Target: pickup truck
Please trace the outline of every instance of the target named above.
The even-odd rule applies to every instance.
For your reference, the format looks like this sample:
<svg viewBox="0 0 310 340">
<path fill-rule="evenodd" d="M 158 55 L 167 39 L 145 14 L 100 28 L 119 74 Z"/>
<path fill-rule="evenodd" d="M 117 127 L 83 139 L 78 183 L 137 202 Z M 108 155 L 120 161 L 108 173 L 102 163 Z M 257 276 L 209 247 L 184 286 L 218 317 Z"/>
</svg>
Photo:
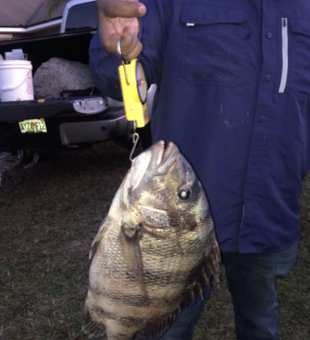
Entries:
<svg viewBox="0 0 310 340">
<path fill-rule="evenodd" d="M 51 150 L 79 148 L 85 147 L 108 140 L 117 140 L 121 138 L 130 142 L 133 126 L 126 119 L 122 102 L 117 102 L 101 93 L 95 86 L 91 88 L 72 91 L 68 91 L 60 96 L 46 99 L 36 98 L 28 100 L 0 102 L 0 151 L 16 152 L 22 150 L 32 153 Z M 0 41 L 0 54 L 4 56 L 5 52 L 21 48 L 33 65 L 33 75 L 41 65 L 52 58 L 60 58 L 70 61 L 77 61 L 88 65 L 88 48 L 93 35 L 97 29 L 98 23 L 96 0 L 74 0 L 68 2 L 65 7 L 61 18 L 53 21 L 60 33 L 43 34 L 49 30 L 43 31 L 48 22 L 34 26 L 23 27 L 18 29 L 32 33 L 16 39 L 4 40 Z M 47 132 L 25 130 L 28 120 L 43 119 Z M 148 107 L 149 113 L 154 90 L 149 91 Z M 0 40 L 1 34 L 10 30 L 1 28 L 0 21 Z"/>
</svg>

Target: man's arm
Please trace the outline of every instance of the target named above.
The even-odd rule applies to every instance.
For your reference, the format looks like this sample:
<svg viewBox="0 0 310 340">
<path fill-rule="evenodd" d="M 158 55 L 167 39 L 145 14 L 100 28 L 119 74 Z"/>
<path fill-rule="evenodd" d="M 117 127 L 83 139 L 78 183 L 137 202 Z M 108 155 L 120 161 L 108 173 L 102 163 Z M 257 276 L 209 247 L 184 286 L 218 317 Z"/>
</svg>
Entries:
<svg viewBox="0 0 310 340">
<path fill-rule="evenodd" d="M 162 58 L 159 58 L 158 44 L 156 43 L 161 35 L 158 28 L 160 22 L 155 0 L 151 0 L 148 4 L 147 0 L 143 0 L 148 6 L 136 1 L 112 0 L 97 0 L 99 16 L 99 28 L 92 40 L 89 51 L 91 72 L 97 86 L 101 92 L 116 100 L 122 100 L 121 92 L 117 69 L 120 64 L 120 60 L 117 54 L 117 43 L 121 39 L 121 46 L 122 56 L 128 60 L 138 57 L 144 66 L 147 77 L 148 83 L 157 83 L 160 77 Z M 143 17 L 144 28 L 142 33 L 139 18 Z M 142 44 L 139 38 L 144 39 L 146 47 L 144 50 Z M 150 12 L 146 13 L 146 7 L 150 8 Z M 156 32 L 157 38 L 152 35 Z M 149 58 L 150 54 L 153 57 Z"/>
</svg>

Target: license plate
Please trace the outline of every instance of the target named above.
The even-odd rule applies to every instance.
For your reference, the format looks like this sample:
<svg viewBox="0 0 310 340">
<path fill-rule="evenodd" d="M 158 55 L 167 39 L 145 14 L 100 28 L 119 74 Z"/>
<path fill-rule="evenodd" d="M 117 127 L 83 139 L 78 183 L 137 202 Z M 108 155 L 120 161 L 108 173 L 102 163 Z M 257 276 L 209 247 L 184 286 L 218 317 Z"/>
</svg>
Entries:
<svg viewBox="0 0 310 340">
<path fill-rule="evenodd" d="M 27 120 L 20 122 L 19 123 L 21 133 L 47 133 L 47 130 L 45 121 L 42 117 L 41 119 L 37 119 Z"/>
</svg>

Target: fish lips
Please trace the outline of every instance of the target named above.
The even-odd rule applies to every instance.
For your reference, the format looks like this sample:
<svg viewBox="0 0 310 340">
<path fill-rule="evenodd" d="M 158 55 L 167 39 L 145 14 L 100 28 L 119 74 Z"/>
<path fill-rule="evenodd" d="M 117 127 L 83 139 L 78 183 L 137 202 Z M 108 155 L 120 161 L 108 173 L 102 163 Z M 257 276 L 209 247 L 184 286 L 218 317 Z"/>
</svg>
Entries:
<svg viewBox="0 0 310 340">
<path fill-rule="evenodd" d="M 130 171 L 130 173 L 127 180 L 130 182 L 130 186 L 137 188 L 143 179 L 144 180 L 148 181 L 154 176 L 165 175 L 174 164 L 176 164 L 178 159 L 180 155 L 178 147 L 171 141 L 165 148 L 165 141 L 159 141 L 150 148 L 145 151 L 134 159 Z"/>
<path fill-rule="evenodd" d="M 162 146 L 162 149 L 159 150 L 158 155 L 160 158 L 161 156 L 161 161 L 157 169 L 157 175 L 165 175 L 173 166 L 177 166 L 179 160 L 181 156 L 178 147 L 172 142 L 170 142 L 165 149 L 165 145 Z M 154 150 L 155 155 L 156 154 L 156 150 Z"/>
<path fill-rule="evenodd" d="M 177 165 L 178 160 L 181 156 L 178 148 L 175 143 L 169 142 L 167 146 L 164 141 L 159 141 L 150 148 L 145 152 L 151 151 L 151 158 L 147 168 L 145 172 L 147 179 L 155 175 L 159 176 L 164 175 L 170 170 L 173 165 Z"/>
</svg>

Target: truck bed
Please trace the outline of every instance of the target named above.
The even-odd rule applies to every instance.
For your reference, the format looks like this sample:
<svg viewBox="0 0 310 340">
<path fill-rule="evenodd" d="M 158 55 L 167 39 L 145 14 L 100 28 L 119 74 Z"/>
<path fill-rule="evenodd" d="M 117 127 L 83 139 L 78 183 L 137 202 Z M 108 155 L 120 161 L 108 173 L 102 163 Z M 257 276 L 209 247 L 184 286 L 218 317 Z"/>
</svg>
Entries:
<svg viewBox="0 0 310 340">
<path fill-rule="evenodd" d="M 0 102 L 0 149 L 15 148 L 56 148 L 63 147 L 67 148 L 78 147 L 120 137 L 131 133 L 133 124 L 126 120 L 125 114 L 122 106 L 109 107 L 107 98 L 95 88 L 91 88 L 80 91 L 71 91 L 58 98 L 36 98 L 30 101 Z M 32 63 L 34 75 L 40 65 L 52 58 L 59 58 L 88 64 L 88 49 L 93 33 L 89 30 L 75 32 L 28 38 L 11 41 L 0 42 L 0 53 L 2 54 L 13 49 L 22 49 Z M 47 133 L 21 133 L 20 122 L 43 118 L 47 129 Z"/>
</svg>

